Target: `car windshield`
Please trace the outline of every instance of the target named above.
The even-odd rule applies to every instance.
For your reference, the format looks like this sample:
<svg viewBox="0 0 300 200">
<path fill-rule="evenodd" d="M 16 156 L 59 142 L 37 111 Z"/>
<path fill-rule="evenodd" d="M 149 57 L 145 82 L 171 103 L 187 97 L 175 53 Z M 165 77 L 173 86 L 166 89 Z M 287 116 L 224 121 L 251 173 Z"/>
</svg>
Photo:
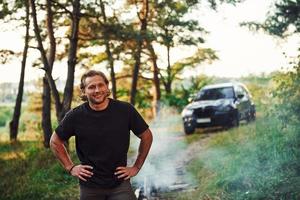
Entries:
<svg viewBox="0 0 300 200">
<path fill-rule="evenodd" d="M 232 87 L 224 87 L 222 88 L 216 88 L 208 89 L 204 89 L 199 92 L 194 100 L 194 101 L 207 100 L 213 100 L 222 99 L 227 98 L 225 99 L 234 98 L 234 92 Z"/>
</svg>

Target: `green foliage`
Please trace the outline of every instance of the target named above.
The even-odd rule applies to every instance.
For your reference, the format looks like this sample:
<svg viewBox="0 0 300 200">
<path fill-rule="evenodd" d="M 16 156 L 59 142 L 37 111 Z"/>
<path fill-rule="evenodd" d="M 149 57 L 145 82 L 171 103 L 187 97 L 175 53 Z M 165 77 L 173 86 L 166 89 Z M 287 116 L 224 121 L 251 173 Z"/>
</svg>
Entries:
<svg viewBox="0 0 300 200">
<path fill-rule="evenodd" d="M 193 7 L 195 7 L 198 2 L 196 1 L 162 1 L 154 4 L 154 8 L 157 14 L 155 21 L 157 28 L 153 30 L 158 37 L 158 42 L 168 47 L 172 47 L 179 44 L 190 45 L 196 45 L 204 41 L 202 37 L 201 38 L 201 33 L 205 32 L 203 28 L 199 26 L 198 22 L 192 19 L 188 20 L 185 20 L 184 17 L 189 11 Z"/>
<path fill-rule="evenodd" d="M 291 30 L 291 29 L 290 25 L 294 27 L 294 31 L 291 33 L 296 33 L 300 31 L 300 1 L 298 0 L 281 0 L 276 2 L 275 7 L 275 11 L 269 14 L 269 16 L 263 25 L 263 28 L 269 32 L 271 34 L 277 35 L 282 37 L 286 32 Z"/>
<path fill-rule="evenodd" d="M 296 121 L 296 122 L 300 121 L 300 93 L 299 89 L 300 81 L 300 56 L 298 56 L 298 57 L 294 63 L 294 65 L 293 69 L 289 71 L 284 73 L 280 73 L 275 76 L 274 80 L 276 84 L 276 88 L 273 92 L 273 96 L 275 97 L 277 102 L 276 103 L 274 110 L 276 111 L 276 115 L 282 120 L 283 120 L 284 124 L 288 123 L 292 121 Z"/>
<path fill-rule="evenodd" d="M 270 199 L 300 199 L 300 178 L 299 174 L 300 164 L 300 155 L 298 150 L 300 143 L 298 139 L 300 135 L 299 134 L 300 123 L 288 125 L 284 130 L 281 126 L 282 121 L 274 117 L 266 117 L 257 119 L 256 124 L 244 126 L 222 133 L 216 135 L 212 138 L 203 151 L 199 153 L 198 157 L 189 165 L 189 169 L 197 178 L 200 187 L 195 192 L 182 194 L 178 199 Z"/>
<path fill-rule="evenodd" d="M 162 98 L 162 103 L 168 106 L 176 107 L 180 112 L 189 102 L 191 102 L 196 93 L 203 87 L 213 81 L 213 79 L 205 76 L 198 76 L 196 77 L 192 77 L 188 79 L 183 83 L 180 84 L 178 88 L 177 86 L 171 94 L 164 94 Z"/>
<path fill-rule="evenodd" d="M 271 79 L 276 75 L 274 74 L 265 75 L 267 74 L 262 74 L 258 76 L 252 75 L 250 75 L 246 77 L 241 78 L 240 82 L 244 83 L 247 87 L 249 90 L 251 94 L 257 110 L 262 110 L 268 106 L 272 100 L 273 99 L 272 95 L 272 91 L 274 91 L 274 83 Z"/>
<path fill-rule="evenodd" d="M 184 106 L 188 104 L 189 103 L 188 99 L 190 95 L 190 92 L 187 90 L 183 88 L 181 89 L 176 89 L 175 88 L 174 93 L 170 94 L 166 94 L 162 100 L 162 103 L 168 106 L 170 106 L 178 108 L 178 110 L 182 110 Z"/>
<path fill-rule="evenodd" d="M 0 3 L 0 19 L 4 18 L 6 15 L 10 15 L 11 13 L 10 9 L 9 8 L 9 3 L 5 0 L 1 0 Z"/>
<path fill-rule="evenodd" d="M 6 124 L 7 124 L 10 119 L 11 121 L 12 116 L 13 108 L 9 106 L 0 106 L 0 127 L 6 126 Z"/>
<path fill-rule="evenodd" d="M 79 195 L 78 192 L 77 180 L 69 175 L 60 165 L 56 158 L 49 149 L 45 149 L 36 142 L 23 142 L 20 144 L 11 145 L 7 143 L 0 142 L 0 174 L 1 178 L 0 185 L 0 199 L 15 200 L 37 199 L 50 200 L 73 200 L 77 199 Z M 72 150 L 72 156 L 75 156 L 74 150 Z"/>
<path fill-rule="evenodd" d="M 269 12 L 267 18 L 264 23 L 248 22 L 242 23 L 242 25 L 247 25 L 250 29 L 255 30 L 261 29 L 266 31 L 267 32 L 272 35 L 275 35 L 281 37 L 285 37 L 295 33 L 299 33 L 300 31 L 300 1 L 298 0 L 276 0 L 274 4 L 274 10 L 270 11 Z"/>
</svg>

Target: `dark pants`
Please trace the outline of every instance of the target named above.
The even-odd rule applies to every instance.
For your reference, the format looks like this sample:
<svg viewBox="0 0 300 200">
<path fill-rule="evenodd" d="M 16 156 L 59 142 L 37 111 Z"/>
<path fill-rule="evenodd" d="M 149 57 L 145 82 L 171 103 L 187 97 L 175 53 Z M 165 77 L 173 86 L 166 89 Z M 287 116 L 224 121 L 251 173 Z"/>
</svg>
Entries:
<svg viewBox="0 0 300 200">
<path fill-rule="evenodd" d="M 123 181 L 118 187 L 111 189 L 90 188 L 84 186 L 80 186 L 80 200 L 137 200 L 137 198 L 135 196 L 131 186 L 130 181 Z"/>
</svg>

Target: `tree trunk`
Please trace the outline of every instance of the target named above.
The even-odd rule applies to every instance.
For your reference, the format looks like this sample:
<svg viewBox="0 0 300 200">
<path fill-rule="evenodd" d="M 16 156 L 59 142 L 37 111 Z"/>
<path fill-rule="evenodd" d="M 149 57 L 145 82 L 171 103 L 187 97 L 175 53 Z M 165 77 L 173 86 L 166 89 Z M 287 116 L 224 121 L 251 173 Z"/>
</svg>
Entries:
<svg viewBox="0 0 300 200">
<path fill-rule="evenodd" d="M 62 107 L 62 103 L 61 105 L 59 93 L 57 89 L 56 85 L 51 73 L 51 67 L 47 58 L 45 50 L 42 42 L 42 38 L 40 32 L 38 24 L 37 19 L 36 9 L 35 0 L 30 0 L 30 3 L 32 11 L 31 13 L 33 21 L 34 28 L 34 32 L 37 40 L 38 46 L 41 56 L 41 58 L 45 72 L 49 85 L 51 89 L 51 92 L 53 96 L 55 101 L 55 105 L 57 117 L 59 120 L 59 113 L 61 113 Z"/>
<path fill-rule="evenodd" d="M 114 99 L 117 99 L 117 94 L 116 81 L 114 67 L 114 60 L 112 56 L 112 54 L 110 48 L 109 36 L 106 31 L 105 29 L 103 32 L 104 37 L 104 41 L 106 49 L 106 51 L 105 49 L 108 59 L 109 66 L 110 70 L 110 74 L 112 87 L 112 95 Z M 103 18 L 104 23 L 106 26 L 107 22 L 106 14 L 105 10 L 105 6 L 102 0 L 100 0 L 100 5 Z"/>
<path fill-rule="evenodd" d="M 43 79 L 43 85 L 42 104 L 42 121 L 41 123 L 44 136 L 44 147 L 49 148 L 50 146 L 50 140 L 52 132 L 51 113 L 51 92 L 46 75 Z"/>
<path fill-rule="evenodd" d="M 161 96 L 160 85 L 159 73 L 159 69 L 157 65 L 157 56 L 151 43 L 151 41 L 149 41 L 147 42 L 149 51 L 151 56 L 152 65 L 153 77 L 154 93 L 152 103 L 152 108 L 153 116 L 156 117 L 160 109 L 160 100 Z"/>
<path fill-rule="evenodd" d="M 143 6 L 141 12 L 139 13 L 139 17 L 141 24 L 140 29 L 140 33 L 138 38 L 137 39 L 137 49 L 134 54 L 135 64 L 133 70 L 132 78 L 132 82 L 130 96 L 130 102 L 133 106 L 135 103 L 135 98 L 137 91 L 137 86 L 139 70 L 141 62 L 141 55 L 143 42 L 146 34 L 147 28 L 147 18 L 149 10 L 149 5 L 148 0 L 143 0 Z"/>
<path fill-rule="evenodd" d="M 172 90 L 171 88 L 172 80 L 170 60 L 170 45 L 167 45 L 167 64 L 168 62 L 167 67 L 167 75 L 165 89 L 167 94 L 171 94 Z"/>
<path fill-rule="evenodd" d="M 20 115 L 21 111 L 21 107 L 23 94 L 24 83 L 25 71 L 27 56 L 27 54 L 29 46 L 28 47 L 29 39 L 29 29 L 30 25 L 29 14 L 29 3 L 27 0 L 23 3 L 25 3 L 26 15 L 25 24 L 26 22 L 26 32 L 24 45 L 22 61 L 21 66 L 21 71 L 18 89 L 18 92 L 15 104 L 14 110 L 13 117 L 9 124 L 10 132 L 10 140 L 13 142 L 17 140 L 18 131 Z"/>
<path fill-rule="evenodd" d="M 78 35 L 80 16 L 80 0 L 74 0 L 73 3 L 72 19 L 71 30 L 70 45 L 68 59 L 68 69 L 67 78 L 64 90 L 63 102 L 63 106 L 62 110 L 59 115 L 59 121 L 61 121 L 67 112 L 70 110 L 73 96 L 74 79 L 75 67 L 77 62 L 77 58 L 76 56 L 77 52 L 78 40 Z"/>
<path fill-rule="evenodd" d="M 106 52 L 108 56 L 110 69 L 110 73 L 112 88 L 112 95 L 114 99 L 117 99 L 117 89 L 115 73 L 114 68 L 114 61 L 112 56 L 111 53 L 109 45 L 109 42 L 107 41 L 105 41 L 106 48 Z"/>
<path fill-rule="evenodd" d="M 51 89 L 48 82 L 47 77 L 46 73 L 43 79 L 43 87 L 42 104 L 43 102 L 42 109 L 42 126 L 44 137 L 44 147 L 49 148 L 50 146 L 50 140 L 52 132 L 51 111 Z M 49 70 L 52 75 L 52 71 L 55 58 L 56 48 L 56 44 L 54 35 L 53 24 L 53 19 L 52 4 L 50 0 L 47 0 L 46 5 L 47 3 L 46 9 L 47 13 L 46 22 L 48 35 L 50 43 L 50 47 L 48 57 L 47 59 L 49 64 Z"/>
</svg>

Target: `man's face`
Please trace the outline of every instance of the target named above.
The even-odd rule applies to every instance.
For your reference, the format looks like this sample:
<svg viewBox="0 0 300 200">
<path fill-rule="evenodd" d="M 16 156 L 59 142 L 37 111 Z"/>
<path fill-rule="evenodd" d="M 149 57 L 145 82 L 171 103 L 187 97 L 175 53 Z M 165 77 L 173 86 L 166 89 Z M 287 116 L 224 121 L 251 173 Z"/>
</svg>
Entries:
<svg viewBox="0 0 300 200">
<path fill-rule="evenodd" d="M 91 104 L 99 104 L 103 103 L 108 96 L 109 90 L 107 85 L 102 77 L 98 75 L 94 75 L 96 76 L 88 77 L 85 80 L 85 87 L 83 92 L 86 96 L 88 100 Z"/>
</svg>

